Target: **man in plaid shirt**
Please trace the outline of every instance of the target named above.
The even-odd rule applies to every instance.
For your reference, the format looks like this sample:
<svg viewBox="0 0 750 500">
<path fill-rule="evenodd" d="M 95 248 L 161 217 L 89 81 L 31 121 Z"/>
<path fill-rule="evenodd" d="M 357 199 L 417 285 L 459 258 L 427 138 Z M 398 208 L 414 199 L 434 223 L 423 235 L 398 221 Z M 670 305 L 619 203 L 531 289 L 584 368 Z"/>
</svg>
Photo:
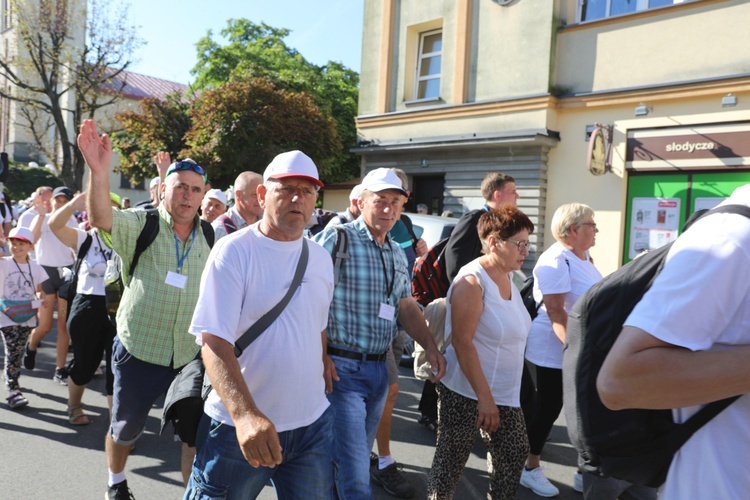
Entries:
<svg viewBox="0 0 750 500">
<path fill-rule="evenodd" d="M 445 360 L 436 347 L 420 309 L 411 296 L 410 276 L 405 255 L 399 244 L 392 241 L 388 233 L 399 218 L 406 198 L 399 179 L 391 169 L 381 168 L 371 172 L 364 178 L 358 203 L 362 214 L 357 220 L 340 226 L 348 236 L 348 259 L 343 261 L 329 314 L 327 334 L 326 378 L 332 380 L 332 391 L 328 397 L 335 411 L 334 430 L 334 462 L 336 470 L 336 489 L 339 498 L 371 498 L 369 456 L 387 394 L 388 384 L 386 354 L 397 331 L 397 319 L 414 339 L 425 347 L 437 381 L 445 373 Z M 332 253 L 337 236 L 337 228 L 327 228 L 314 239 Z"/>
</svg>

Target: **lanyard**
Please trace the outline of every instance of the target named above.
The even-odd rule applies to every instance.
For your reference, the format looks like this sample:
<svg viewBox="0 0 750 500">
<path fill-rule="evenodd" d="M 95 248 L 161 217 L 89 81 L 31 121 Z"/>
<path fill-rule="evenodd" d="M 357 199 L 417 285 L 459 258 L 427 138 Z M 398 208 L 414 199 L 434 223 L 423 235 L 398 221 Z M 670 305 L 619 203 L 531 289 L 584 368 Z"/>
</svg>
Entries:
<svg viewBox="0 0 750 500">
<path fill-rule="evenodd" d="M 389 283 L 386 263 L 383 254 L 383 248 L 375 242 L 379 250 L 380 254 L 381 262 L 383 267 L 384 275 L 386 286 L 386 303 L 390 304 L 390 299 L 395 283 L 395 260 L 393 254 L 393 250 L 390 243 L 390 240 L 386 240 L 391 251 L 391 260 L 392 264 L 391 275 L 390 283 Z"/>
<path fill-rule="evenodd" d="M 181 270 L 184 263 L 189 253 L 192 248 L 195 238 L 196 234 L 196 229 L 195 224 L 192 231 L 192 235 L 189 246 L 186 244 L 185 248 L 181 257 L 179 251 L 179 245 L 180 241 L 176 234 L 173 230 L 173 234 L 175 241 L 175 248 L 177 263 L 177 273 L 181 275 Z"/>
<path fill-rule="evenodd" d="M 31 285 L 32 289 L 32 293 L 36 293 L 31 268 L 30 263 L 27 259 L 27 264 L 29 269 L 29 273 L 28 274 L 30 281 L 26 279 L 24 273 L 14 258 L 11 258 L 19 271 L 21 273 L 22 277 L 24 280 L 25 284 L 30 285 Z"/>
</svg>

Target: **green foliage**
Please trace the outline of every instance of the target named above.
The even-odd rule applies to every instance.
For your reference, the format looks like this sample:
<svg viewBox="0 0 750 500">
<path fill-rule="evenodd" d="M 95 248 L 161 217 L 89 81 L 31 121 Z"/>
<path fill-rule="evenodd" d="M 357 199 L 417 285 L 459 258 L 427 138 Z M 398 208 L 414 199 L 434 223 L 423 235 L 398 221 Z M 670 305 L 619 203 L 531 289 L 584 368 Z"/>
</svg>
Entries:
<svg viewBox="0 0 750 500">
<path fill-rule="evenodd" d="M 224 186 L 230 185 L 241 171 L 250 170 L 262 173 L 273 157 L 282 152 L 295 149 L 303 151 L 315 161 L 324 176 L 341 148 L 334 120 L 322 112 L 308 94 L 292 92 L 278 88 L 267 79 L 255 78 L 250 80 L 229 82 L 214 89 L 204 91 L 196 101 L 191 113 L 193 125 L 186 138 L 188 147 L 182 154 L 188 155 L 207 168 L 209 177 L 214 184 Z"/>
<path fill-rule="evenodd" d="M 7 179 L 4 184 L 5 190 L 13 201 L 19 201 L 28 198 L 37 187 L 42 186 L 58 187 L 63 185 L 63 181 L 48 169 L 36 167 L 29 167 L 16 163 L 11 163 Z"/>
<path fill-rule="evenodd" d="M 139 104 L 139 112 L 128 111 L 117 114 L 116 117 L 124 129 L 112 136 L 113 145 L 120 152 L 121 160 L 118 170 L 122 172 L 135 184 L 154 176 L 156 171 L 152 157 L 159 151 L 168 151 L 172 158 L 176 158 L 186 147 L 185 137 L 192 124 L 190 113 L 191 103 L 178 94 L 169 94 L 164 102 L 154 99 L 144 99 Z"/>
<path fill-rule="evenodd" d="M 310 63 L 296 50 L 287 46 L 284 40 L 291 32 L 286 29 L 272 27 L 264 23 L 258 24 L 246 19 L 231 19 L 220 33 L 227 43 L 221 45 L 214 40 L 211 32 L 197 43 L 198 61 L 192 72 L 196 75 L 195 89 L 214 88 L 227 82 L 240 82 L 248 79 L 261 77 L 272 81 L 277 88 L 293 92 L 307 92 L 324 114 L 333 117 L 341 145 L 334 158 L 328 162 L 324 182 L 335 182 L 350 179 L 359 175 L 359 158 L 347 150 L 356 144 L 355 118 L 357 114 L 359 75 L 339 62 L 330 62 L 322 68 Z"/>
</svg>

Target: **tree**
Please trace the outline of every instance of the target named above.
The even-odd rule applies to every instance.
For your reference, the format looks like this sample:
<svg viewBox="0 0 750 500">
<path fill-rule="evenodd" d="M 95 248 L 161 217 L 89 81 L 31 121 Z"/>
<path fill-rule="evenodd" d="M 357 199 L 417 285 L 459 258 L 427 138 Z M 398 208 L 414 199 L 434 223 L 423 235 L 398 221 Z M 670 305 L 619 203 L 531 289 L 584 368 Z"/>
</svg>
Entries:
<svg viewBox="0 0 750 500">
<path fill-rule="evenodd" d="M 323 113 L 335 118 L 338 137 L 342 144 L 335 157 L 329 163 L 324 181 L 331 182 L 350 179 L 359 175 L 359 159 L 347 150 L 356 144 L 355 118 L 357 113 L 359 75 L 339 62 L 330 62 L 321 68 L 309 62 L 295 49 L 288 47 L 284 40 L 290 34 L 289 30 L 272 27 L 264 23 L 256 24 L 246 19 L 231 19 L 221 34 L 227 43 L 222 46 L 214 40 L 211 32 L 197 43 L 198 61 L 193 70 L 196 76 L 195 89 L 213 88 L 226 82 L 232 82 L 261 77 L 272 81 L 278 88 L 293 92 L 305 92 L 309 94 Z"/>
<path fill-rule="evenodd" d="M 90 0 L 87 7 L 85 1 L 67 0 L 10 0 L 16 34 L 17 56 L 8 60 L 0 60 L 0 80 L 6 79 L 10 84 L 10 91 L 0 90 L 0 96 L 16 101 L 21 105 L 19 115 L 25 120 L 24 124 L 40 150 L 48 160 L 60 158 L 59 175 L 67 185 L 75 189 L 81 189 L 85 163 L 76 146 L 77 129 L 83 119 L 92 118 L 98 110 L 115 102 L 124 83 L 121 76 L 130 64 L 130 57 L 141 42 L 135 35 L 135 29 L 127 24 L 127 6 L 113 3 L 117 0 Z"/>
<path fill-rule="evenodd" d="M 118 113 L 116 117 L 122 129 L 112 135 L 113 144 L 121 154 L 120 170 L 135 184 L 153 176 L 155 171 L 152 158 L 158 151 L 167 151 L 174 159 L 187 147 L 185 136 L 192 126 L 191 103 L 180 94 L 169 94 L 164 101 L 151 98 L 141 100 L 139 104 L 139 112 L 129 111 Z"/>
<path fill-rule="evenodd" d="M 255 78 L 244 81 L 233 81 L 203 92 L 196 100 L 191 111 L 193 125 L 186 137 L 187 147 L 182 156 L 189 156 L 208 169 L 209 178 L 218 186 L 229 186 L 240 172 L 250 170 L 261 173 L 275 155 L 288 150 L 299 149 L 311 157 L 319 167 L 322 176 L 326 175 L 341 148 L 335 121 L 319 109 L 310 95 L 277 88 L 275 84 L 264 78 Z"/>
</svg>

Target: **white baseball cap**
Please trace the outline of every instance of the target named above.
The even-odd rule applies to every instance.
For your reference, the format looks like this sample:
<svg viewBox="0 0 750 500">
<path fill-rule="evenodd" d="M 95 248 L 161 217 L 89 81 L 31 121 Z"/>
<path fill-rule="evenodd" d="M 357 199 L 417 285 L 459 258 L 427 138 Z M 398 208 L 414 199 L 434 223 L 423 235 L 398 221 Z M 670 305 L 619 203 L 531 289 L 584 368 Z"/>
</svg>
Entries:
<svg viewBox="0 0 750 500">
<path fill-rule="evenodd" d="M 155 177 L 151 180 L 149 185 L 149 189 L 154 188 L 154 187 L 159 185 L 160 181 L 160 179 L 157 175 L 157 177 Z"/>
<path fill-rule="evenodd" d="M 34 243 L 34 237 L 32 232 L 29 228 L 23 227 L 15 227 L 9 231 L 8 239 L 17 239 L 28 242 L 33 245 Z"/>
<path fill-rule="evenodd" d="M 323 187 L 323 183 L 319 179 L 317 167 L 310 157 L 298 150 L 278 154 L 267 167 L 264 173 L 263 178 L 264 182 L 270 179 L 279 179 L 287 177 L 303 177 L 313 182 L 320 187 Z"/>
<path fill-rule="evenodd" d="M 362 188 L 372 192 L 378 192 L 386 190 L 396 190 L 405 196 L 408 196 L 402 185 L 400 178 L 389 168 L 379 168 L 369 172 L 362 181 L 361 186 Z"/>
<path fill-rule="evenodd" d="M 358 184 L 353 188 L 352 189 L 349 196 L 350 201 L 353 201 L 358 199 L 362 191 L 362 184 Z"/>
<path fill-rule="evenodd" d="M 225 193 L 219 189 L 211 189 L 205 192 L 204 201 L 210 198 L 214 199 L 220 202 L 225 205 L 227 204 L 227 199 Z"/>
</svg>

